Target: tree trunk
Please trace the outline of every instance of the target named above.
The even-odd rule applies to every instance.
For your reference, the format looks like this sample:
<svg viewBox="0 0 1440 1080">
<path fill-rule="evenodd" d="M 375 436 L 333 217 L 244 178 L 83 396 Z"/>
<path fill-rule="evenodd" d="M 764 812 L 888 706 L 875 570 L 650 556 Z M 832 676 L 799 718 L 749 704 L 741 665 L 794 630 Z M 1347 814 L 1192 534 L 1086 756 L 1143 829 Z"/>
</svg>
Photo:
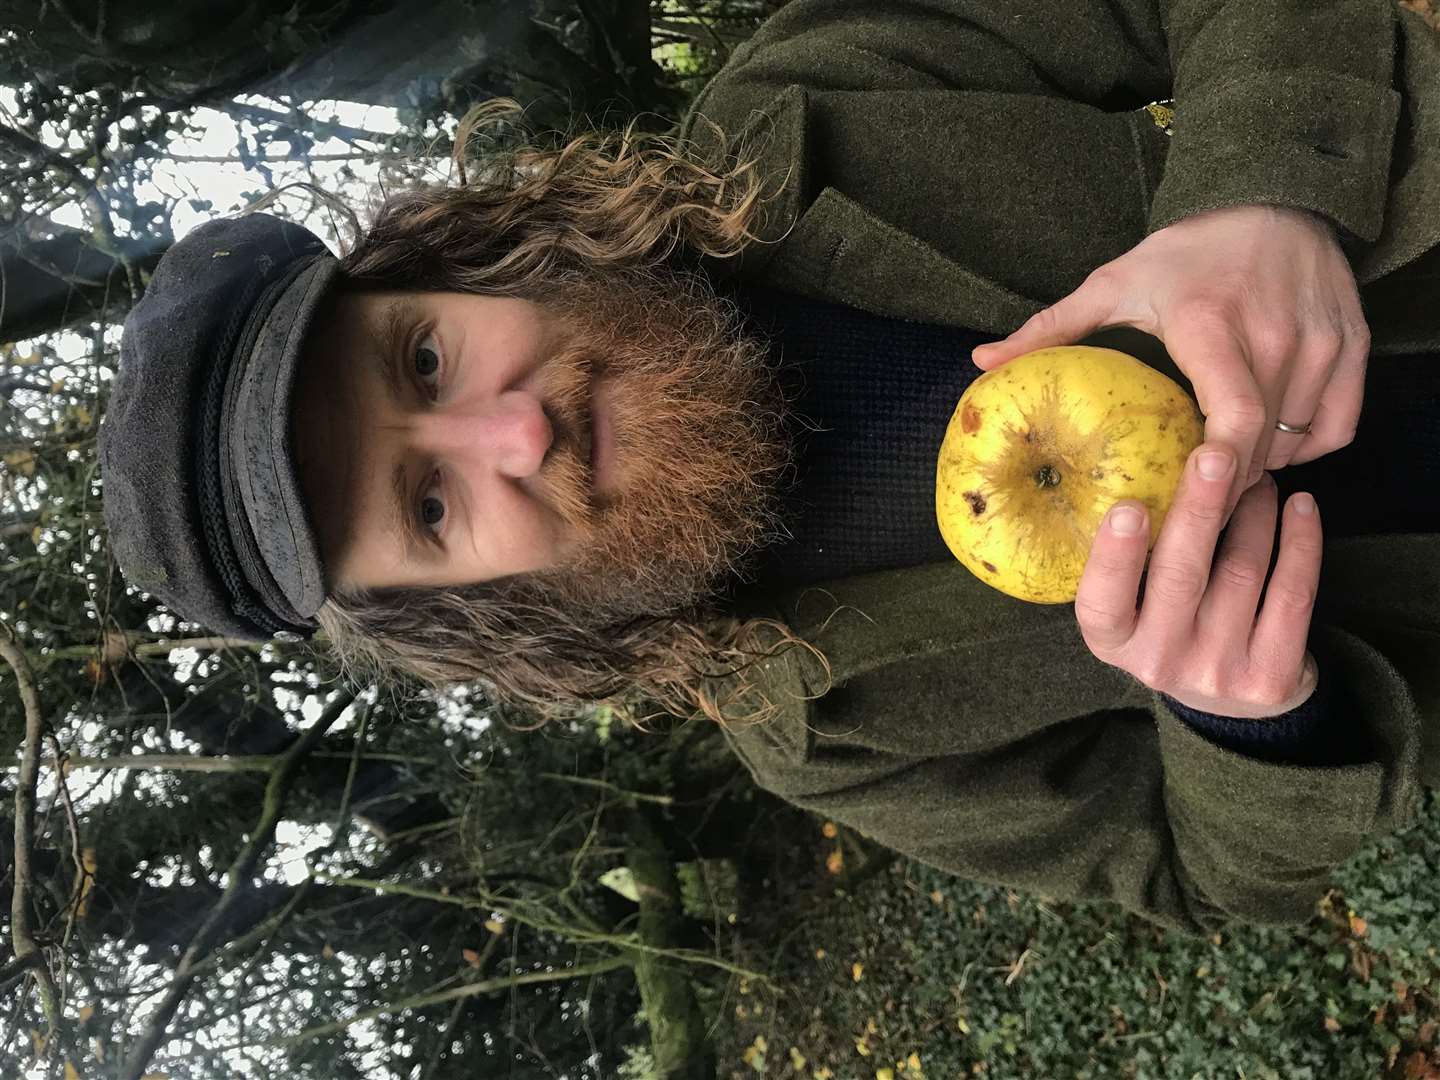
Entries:
<svg viewBox="0 0 1440 1080">
<path fill-rule="evenodd" d="M 103 312 L 115 318 L 128 309 L 131 302 L 124 265 L 90 245 L 88 235 L 77 230 L 67 230 L 51 240 L 22 241 L 20 247 L 0 246 L 0 271 L 6 283 L 5 305 L 0 310 L 0 343 L 8 343 L 80 324 L 93 323 Z M 158 263 L 164 248 L 155 243 L 131 242 L 127 253 L 139 274 L 149 273 Z"/>
<path fill-rule="evenodd" d="M 716 1073 L 715 1051 L 707 1036 L 705 1019 L 699 1007 L 685 964 L 648 952 L 636 951 L 633 965 L 646 1016 L 650 1026 L 655 1075 L 660 1080 L 714 1080 Z M 681 896 L 670 852 L 666 849 L 652 816 L 654 808 L 636 804 L 629 812 L 627 862 L 640 897 L 639 936 L 644 944 L 657 948 L 678 948 L 683 938 Z"/>
</svg>

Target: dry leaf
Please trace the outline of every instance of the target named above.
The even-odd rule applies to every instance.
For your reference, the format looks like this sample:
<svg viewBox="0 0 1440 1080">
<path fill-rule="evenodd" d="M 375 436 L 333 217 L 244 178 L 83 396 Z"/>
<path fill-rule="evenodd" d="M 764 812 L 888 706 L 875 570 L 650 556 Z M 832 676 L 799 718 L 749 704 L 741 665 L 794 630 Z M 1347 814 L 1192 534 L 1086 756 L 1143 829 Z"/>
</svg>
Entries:
<svg viewBox="0 0 1440 1080">
<path fill-rule="evenodd" d="M 88 910 L 89 895 L 94 885 L 95 876 L 98 866 L 95 847 L 87 847 L 82 850 L 81 859 L 83 871 L 76 874 L 78 879 L 76 886 L 79 890 L 79 898 L 76 911 L 77 918 L 84 918 Z"/>
<path fill-rule="evenodd" d="M 127 657 L 129 650 L 129 638 L 123 633 L 108 629 L 103 635 L 101 649 L 101 656 L 104 662 L 111 664 L 118 663 Z"/>
<path fill-rule="evenodd" d="M 22 475 L 31 476 L 35 473 L 35 455 L 31 450 L 21 449 L 4 454 L 3 461 L 8 467 Z"/>
<path fill-rule="evenodd" d="M 765 1055 L 767 1047 L 767 1043 L 763 1035 L 757 1035 L 754 1041 L 742 1054 L 742 1060 L 757 1072 L 763 1073 L 765 1068 Z"/>
</svg>

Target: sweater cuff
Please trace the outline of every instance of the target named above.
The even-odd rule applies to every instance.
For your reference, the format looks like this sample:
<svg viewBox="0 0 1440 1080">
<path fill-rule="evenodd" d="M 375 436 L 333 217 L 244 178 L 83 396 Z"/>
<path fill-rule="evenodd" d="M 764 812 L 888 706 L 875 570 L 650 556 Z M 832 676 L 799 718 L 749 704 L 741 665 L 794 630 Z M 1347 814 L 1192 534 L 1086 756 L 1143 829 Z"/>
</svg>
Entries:
<svg viewBox="0 0 1440 1080">
<path fill-rule="evenodd" d="M 1188 726 L 1216 744 L 1252 758 L 1278 764 L 1321 765 L 1327 766 L 1357 764 L 1367 760 L 1368 748 L 1357 728 L 1354 713 L 1346 707 L 1346 697 L 1336 694 L 1328 679 L 1322 674 L 1314 693 L 1298 707 L 1280 715 L 1259 719 L 1228 717 L 1189 708 L 1162 692 L 1159 696 L 1166 706 Z"/>
</svg>

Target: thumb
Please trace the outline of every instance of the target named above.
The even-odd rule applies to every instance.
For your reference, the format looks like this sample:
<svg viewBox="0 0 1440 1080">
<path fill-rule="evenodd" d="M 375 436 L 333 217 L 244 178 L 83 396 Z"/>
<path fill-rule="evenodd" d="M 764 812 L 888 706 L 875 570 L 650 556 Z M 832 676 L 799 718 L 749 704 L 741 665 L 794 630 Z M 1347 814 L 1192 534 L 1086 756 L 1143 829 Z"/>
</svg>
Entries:
<svg viewBox="0 0 1440 1080">
<path fill-rule="evenodd" d="M 1007 337 L 999 341 L 981 346 L 972 351 L 972 361 L 983 370 L 989 371 L 1020 355 L 1042 348 L 1075 343 L 1105 324 L 1113 309 L 1096 289 L 1083 286 L 1055 304 L 1038 312 Z"/>
</svg>

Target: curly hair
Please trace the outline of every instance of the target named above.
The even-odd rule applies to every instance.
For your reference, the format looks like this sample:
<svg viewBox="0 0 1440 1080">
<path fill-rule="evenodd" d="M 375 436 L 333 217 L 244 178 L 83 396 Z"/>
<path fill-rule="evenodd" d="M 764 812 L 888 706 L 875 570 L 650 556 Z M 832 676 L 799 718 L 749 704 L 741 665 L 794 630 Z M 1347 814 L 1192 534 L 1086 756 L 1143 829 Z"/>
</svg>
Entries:
<svg viewBox="0 0 1440 1080">
<path fill-rule="evenodd" d="M 659 277 L 674 300 L 698 287 L 697 255 L 728 260 L 759 238 L 755 230 L 768 198 L 749 147 L 718 160 L 673 136 L 636 134 L 634 121 L 622 132 L 572 131 L 555 150 L 529 144 L 469 161 L 469 146 L 482 128 L 522 111 L 512 99 L 495 99 L 470 110 L 457 130 L 452 158 L 459 183 L 392 192 L 380 205 L 369 227 L 342 260 L 341 288 L 452 291 L 533 298 L 557 296 L 598 275 Z M 538 715 L 538 726 L 589 705 L 610 704 L 627 724 L 644 729 L 630 706 L 652 702 L 674 717 L 703 716 L 720 723 L 765 722 L 779 708 L 745 673 L 755 664 L 799 646 L 815 655 L 828 675 L 824 654 L 775 619 L 738 619 L 707 603 L 672 613 L 608 621 L 566 618 L 539 599 L 521 576 L 472 585 L 335 590 L 316 616 L 341 666 L 358 675 L 402 675 L 432 686 L 477 683 L 496 702 Z"/>
</svg>

